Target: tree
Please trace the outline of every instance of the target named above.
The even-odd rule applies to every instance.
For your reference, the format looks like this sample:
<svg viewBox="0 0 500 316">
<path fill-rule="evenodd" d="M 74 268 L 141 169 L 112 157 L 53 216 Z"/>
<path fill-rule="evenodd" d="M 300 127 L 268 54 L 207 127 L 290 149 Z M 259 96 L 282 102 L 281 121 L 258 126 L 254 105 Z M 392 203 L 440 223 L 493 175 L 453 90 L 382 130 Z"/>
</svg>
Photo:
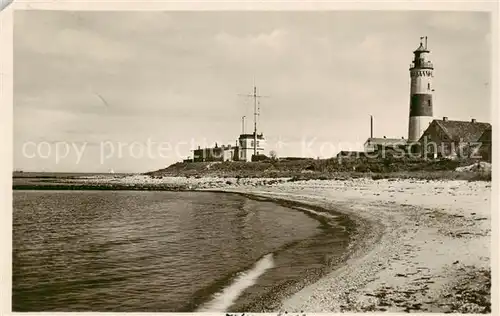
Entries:
<svg viewBox="0 0 500 316">
<path fill-rule="evenodd" d="M 276 160 L 277 158 L 277 152 L 275 150 L 271 150 L 269 153 L 271 160 Z"/>
</svg>

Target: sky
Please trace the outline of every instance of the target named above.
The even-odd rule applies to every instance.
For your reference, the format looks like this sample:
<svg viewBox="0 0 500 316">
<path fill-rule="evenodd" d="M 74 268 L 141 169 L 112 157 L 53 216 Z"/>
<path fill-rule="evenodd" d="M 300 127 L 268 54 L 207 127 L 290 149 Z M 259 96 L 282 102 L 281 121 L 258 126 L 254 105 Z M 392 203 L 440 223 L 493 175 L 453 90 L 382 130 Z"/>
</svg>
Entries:
<svg viewBox="0 0 500 316">
<path fill-rule="evenodd" d="M 258 129 L 267 139 L 266 151 L 275 150 L 279 156 L 332 157 L 340 150 L 359 150 L 370 133 L 370 115 L 374 115 L 374 133 L 376 137 L 407 137 L 410 91 L 409 66 L 421 36 L 428 36 L 428 46 L 434 66 L 434 117 L 491 122 L 491 40 L 489 14 L 480 12 L 396 11 L 364 11 L 172 12 L 16 11 L 14 17 L 14 168 L 27 171 L 76 172 L 144 172 L 162 168 L 191 155 L 191 148 L 234 143 L 242 131 L 242 116 L 246 117 L 246 133 L 253 132 L 253 100 L 242 95 L 251 93 L 255 83 L 260 94 L 267 96 L 261 99 Z"/>
</svg>

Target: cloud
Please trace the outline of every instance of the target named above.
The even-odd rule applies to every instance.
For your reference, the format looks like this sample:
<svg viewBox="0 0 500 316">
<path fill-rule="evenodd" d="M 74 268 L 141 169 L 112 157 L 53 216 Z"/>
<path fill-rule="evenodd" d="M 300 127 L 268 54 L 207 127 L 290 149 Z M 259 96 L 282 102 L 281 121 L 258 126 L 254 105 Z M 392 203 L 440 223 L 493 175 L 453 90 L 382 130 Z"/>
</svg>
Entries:
<svg viewBox="0 0 500 316">
<path fill-rule="evenodd" d="M 226 32 L 219 33 L 215 36 L 215 40 L 227 46 L 231 46 L 237 44 L 250 48 L 255 47 L 256 49 L 263 48 L 278 49 L 283 46 L 286 42 L 288 34 L 285 30 L 281 29 L 275 29 L 270 32 L 266 33 L 259 33 L 255 35 L 249 35 L 241 37 L 232 35 Z"/>
<path fill-rule="evenodd" d="M 288 51 L 287 49 L 291 45 L 289 36 L 286 31 L 279 29 L 275 29 L 267 33 L 262 33 L 243 36 L 238 36 L 225 32 L 221 32 L 215 35 L 214 40 L 215 48 L 214 46 L 215 54 L 222 54 L 234 63 L 240 62 L 257 63 L 265 63 L 270 65 L 281 60 Z"/>
<path fill-rule="evenodd" d="M 206 139 L 208 143 L 218 140 L 233 142 L 241 129 L 241 116 L 246 115 L 250 124 L 253 108 L 252 100 L 237 95 L 250 93 L 255 79 L 260 93 L 271 97 L 262 100 L 259 127 L 270 138 L 277 136 L 297 142 L 306 136 L 326 140 L 355 141 L 367 137 L 367 117 L 375 115 L 376 135 L 399 136 L 406 135 L 409 97 L 409 80 L 408 67 L 420 36 L 428 35 L 436 72 L 435 112 L 451 117 L 479 117 L 489 111 L 489 93 L 477 83 L 489 80 L 490 65 L 488 37 L 489 23 L 482 13 L 398 12 L 245 12 L 45 12 L 16 12 L 14 54 L 15 142 L 44 135 L 48 140 L 83 140 L 143 141 L 150 138 L 179 142 L 188 139 Z M 165 165 L 173 161 L 117 161 L 116 165 L 139 171 Z M 290 146 L 287 150 L 290 155 L 299 154 L 300 147 Z M 103 96 L 108 106 L 96 94 Z"/>
<path fill-rule="evenodd" d="M 484 12 L 476 12 L 471 14 L 471 12 L 426 12 L 427 18 L 428 19 L 424 20 L 427 26 L 440 31 L 453 32 L 484 32 L 485 27 L 487 24 L 489 29 L 491 14 Z"/>
<path fill-rule="evenodd" d="M 124 45 L 112 39 L 103 37 L 100 34 L 80 29 L 62 29 L 52 34 L 43 34 L 47 36 L 23 36 L 16 37 L 17 43 L 21 49 L 30 50 L 34 53 L 43 55 L 47 54 L 57 56 L 58 58 L 68 56 L 73 58 L 78 57 L 80 62 L 85 62 L 89 59 L 93 61 L 112 63 L 120 63 L 131 59 L 135 57 L 129 46 Z"/>
</svg>

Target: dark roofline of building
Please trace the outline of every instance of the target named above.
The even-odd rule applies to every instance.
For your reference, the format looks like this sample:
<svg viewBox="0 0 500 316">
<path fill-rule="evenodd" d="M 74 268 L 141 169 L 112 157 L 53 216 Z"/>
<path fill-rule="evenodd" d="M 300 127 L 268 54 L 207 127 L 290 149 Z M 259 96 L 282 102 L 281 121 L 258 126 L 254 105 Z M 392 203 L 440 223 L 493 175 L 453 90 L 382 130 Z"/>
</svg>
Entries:
<svg viewBox="0 0 500 316">
<path fill-rule="evenodd" d="M 375 138 L 368 138 L 365 142 L 365 144 L 369 143 L 382 144 L 399 144 L 403 145 L 408 143 L 408 140 L 404 138 L 379 138 L 373 137 Z"/>
<path fill-rule="evenodd" d="M 240 134 L 239 139 L 246 139 L 250 138 L 253 139 L 254 137 L 254 133 L 250 133 L 252 134 Z M 264 139 L 262 132 L 261 134 L 257 134 L 257 139 Z"/>
<path fill-rule="evenodd" d="M 448 117 L 443 117 L 443 119 L 433 119 L 429 126 L 433 124 L 438 126 L 445 134 L 450 140 L 457 141 L 462 141 L 462 137 L 457 137 L 457 134 L 453 134 L 448 128 L 452 128 L 456 133 L 456 125 L 454 126 L 452 125 L 457 124 L 463 124 L 460 129 L 462 133 L 467 133 L 465 126 L 471 126 L 475 125 L 484 127 L 484 129 L 479 136 L 475 137 L 476 141 L 486 130 L 491 129 L 491 123 L 485 122 L 477 122 L 474 118 L 469 121 L 459 120 L 449 120 Z M 424 135 L 422 135 L 418 141 L 422 141 Z"/>
<path fill-rule="evenodd" d="M 213 147 L 209 147 L 193 149 L 190 151 L 205 151 L 222 150 L 226 150 L 239 148 L 239 146 L 227 145 L 220 145 L 222 146 Z"/>
<path fill-rule="evenodd" d="M 444 125 L 451 123 L 464 123 L 482 125 L 487 125 L 486 130 L 489 129 L 491 129 L 491 124 L 487 122 L 478 122 L 473 119 L 471 121 L 455 120 L 450 120 L 446 117 L 440 120 L 438 119 L 434 119 L 431 123 L 435 122 L 444 130 L 447 135 L 447 136 L 451 137 L 452 135 L 449 134 L 445 126 Z"/>
<path fill-rule="evenodd" d="M 476 120 L 473 118 L 470 119 L 472 120 L 451 120 L 447 117 L 443 117 L 442 119 L 433 119 L 433 121 L 444 122 L 455 122 L 466 123 L 483 124 L 487 124 L 491 125 L 491 123 L 487 122 L 480 122 Z"/>
</svg>

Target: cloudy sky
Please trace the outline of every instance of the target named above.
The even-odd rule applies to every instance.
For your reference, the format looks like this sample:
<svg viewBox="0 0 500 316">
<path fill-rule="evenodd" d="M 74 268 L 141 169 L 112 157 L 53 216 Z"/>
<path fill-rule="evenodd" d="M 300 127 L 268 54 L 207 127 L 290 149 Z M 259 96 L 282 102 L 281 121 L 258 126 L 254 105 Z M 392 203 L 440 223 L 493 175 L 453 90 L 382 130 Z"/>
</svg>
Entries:
<svg viewBox="0 0 500 316">
<path fill-rule="evenodd" d="M 251 99 L 238 95 L 251 93 L 254 79 L 261 94 L 270 96 L 262 100 L 259 128 L 268 139 L 268 150 L 275 149 L 279 156 L 331 157 L 341 149 L 358 149 L 369 135 L 369 114 L 375 115 L 375 136 L 407 137 L 409 105 L 409 65 L 420 36 L 427 36 L 435 69 L 434 116 L 490 122 L 490 20 L 488 14 L 477 12 L 427 12 L 423 11 L 391 12 L 376 11 L 282 12 L 90 12 L 51 11 L 16 11 L 14 19 L 14 168 L 26 170 L 100 172 L 112 169 L 117 172 L 141 172 L 160 168 L 189 156 L 193 145 L 234 144 L 242 128 L 241 117 L 247 116 L 246 132 L 251 132 L 253 106 Z"/>
</svg>

